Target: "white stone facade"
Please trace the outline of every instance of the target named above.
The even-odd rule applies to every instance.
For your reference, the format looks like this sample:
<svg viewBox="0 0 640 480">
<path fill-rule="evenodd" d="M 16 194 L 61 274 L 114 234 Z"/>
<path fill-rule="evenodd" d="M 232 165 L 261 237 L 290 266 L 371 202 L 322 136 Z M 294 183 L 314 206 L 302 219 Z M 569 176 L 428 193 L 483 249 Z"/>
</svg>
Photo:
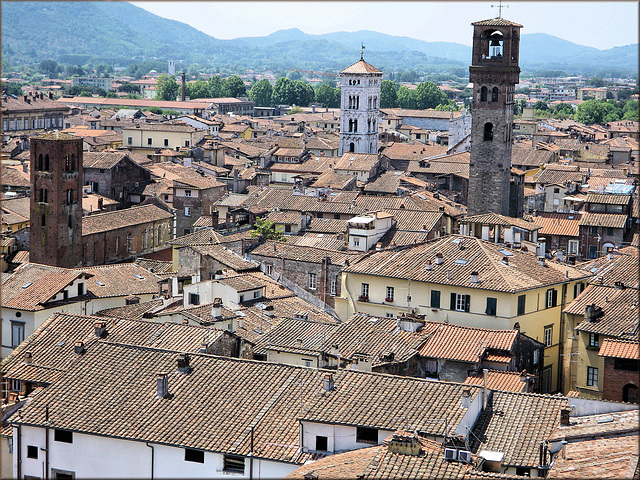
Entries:
<svg viewBox="0 0 640 480">
<path fill-rule="evenodd" d="M 383 73 L 362 60 L 340 72 L 341 104 L 340 142 L 339 155 L 348 152 L 374 154 L 378 154 L 378 135 L 380 90 Z"/>
</svg>

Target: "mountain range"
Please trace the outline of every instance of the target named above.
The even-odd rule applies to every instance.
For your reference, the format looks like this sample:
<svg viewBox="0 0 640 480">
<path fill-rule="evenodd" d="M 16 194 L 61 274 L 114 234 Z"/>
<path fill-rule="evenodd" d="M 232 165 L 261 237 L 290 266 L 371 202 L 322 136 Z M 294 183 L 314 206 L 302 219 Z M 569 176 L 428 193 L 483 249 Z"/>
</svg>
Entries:
<svg viewBox="0 0 640 480">
<path fill-rule="evenodd" d="M 367 46 L 366 59 L 385 72 L 411 70 L 425 73 L 447 71 L 466 76 L 472 49 L 465 45 L 448 42 L 428 42 L 406 37 L 389 35 L 367 30 L 311 35 L 294 28 L 275 32 L 264 37 L 244 37 L 231 40 L 217 39 L 181 22 L 165 19 L 126 2 L 11 2 L 2 2 L 2 55 L 12 63 L 34 63 L 49 58 L 62 63 L 84 64 L 89 61 L 124 65 L 136 61 L 155 58 L 161 60 L 174 58 L 183 64 L 199 63 L 228 67 L 241 66 L 259 71 L 267 69 L 277 71 L 293 68 L 337 71 L 358 59 L 361 41 Z M 603 50 L 576 44 L 551 35 L 539 33 L 521 35 L 520 63 L 522 70 L 557 69 L 568 73 L 628 75 L 636 76 L 638 68 L 638 44 Z"/>
</svg>

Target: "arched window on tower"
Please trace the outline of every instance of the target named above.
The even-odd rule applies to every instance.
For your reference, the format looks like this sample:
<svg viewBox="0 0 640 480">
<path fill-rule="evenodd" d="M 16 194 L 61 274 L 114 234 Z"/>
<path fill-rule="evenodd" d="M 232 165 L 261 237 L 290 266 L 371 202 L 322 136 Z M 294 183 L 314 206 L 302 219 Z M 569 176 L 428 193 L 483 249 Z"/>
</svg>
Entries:
<svg viewBox="0 0 640 480">
<path fill-rule="evenodd" d="M 489 47 L 488 58 L 501 58 L 503 54 L 503 37 L 502 33 L 498 31 L 495 31 L 490 34 L 489 39 Z"/>
<path fill-rule="evenodd" d="M 492 90 L 492 102 L 496 102 L 498 101 L 499 91 L 498 87 L 494 87 Z"/>
<path fill-rule="evenodd" d="M 481 87 L 480 96 L 480 101 L 487 101 L 487 93 L 488 91 L 486 86 L 482 86 L 484 87 Z"/>
<path fill-rule="evenodd" d="M 358 130 L 358 121 L 357 119 L 353 121 L 353 132 L 357 132 Z"/>
<path fill-rule="evenodd" d="M 43 168 L 45 171 L 49 171 L 50 170 L 49 165 L 50 167 L 49 160 L 49 155 L 47 154 L 45 154 L 44 159 L 44 163 Z"/>
<path fill-rule="evenodd" d="M 352 153 L 356 152 L 355 151 L 355 144 L 352 142 L 351 142 L 349 147 L 349 151 Z"/>
<path fill-rule="evenodd" d="M 492 123 L 488 122 L 484 125 L 484 135 L 483 140 L 486 141 L 492 141 L 493 139 L 493 127 Z"/>
<path fill-rule="evenodd" d="M 43 213 L 41 216 L 41 226 L 46 226 L 46 217 Z"/>
<path fill-rule="evenodd" d="M 39 154 L 37 164 L 36 170 L 42 171 L 44 167 L 43 159 L 43 155 L 41 154 Z"/>
<path fill-rule="evenodd" d="M 65 171 L 70 171 L 71 169 L 71 163 L 70 156 L 71 155 L 67 154 L 65 156 Z"/>
<path fill-rule="evenodd" d="M 66 198 L 67 204 L 72 204 L 73 202 L 73 191 L 72 189 L 68 189 L 66 192 Z"/>
<path fill-rule="evenodd" d="M 72 153 L 71 156 L 71 170 L 74 171 L 76 170 L 76 159 L 75 154 Z"/>
<path fill-rule="evenodd" d="M 356 104 L 355 108 L 357 109 L 361 108 L 359 106 L 359 96 L 357 96 L 355 97 L 356 103 Z"/>
<path fill-rule="evenodd" d="M 373 100 L 373 109 L 376 109 L 377 107 L 377 97 L 374 97 Z"/>
</svg>

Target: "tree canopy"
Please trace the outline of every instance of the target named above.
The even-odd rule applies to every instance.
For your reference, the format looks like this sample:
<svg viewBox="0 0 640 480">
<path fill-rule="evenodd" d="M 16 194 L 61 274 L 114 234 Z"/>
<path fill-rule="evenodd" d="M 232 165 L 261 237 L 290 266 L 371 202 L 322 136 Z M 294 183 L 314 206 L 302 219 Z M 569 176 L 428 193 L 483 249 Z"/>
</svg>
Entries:
<svg viewBox="0 0 640 480">
<path fill-rule="evenodd" d="M 262 79 L 254 84 L 249 92 L 249 98 L 254 101 L 256 106 L 265 107 L 270 106 L 273 92 L 273 88 L 270 82 L 266 79 Z"/>
<path fill-rule="evenodd" d="M 263 218 L 258 217 L 251 231 L 251 235 L 253 238 L 260 237 L 264 238 L 266 240 L 284 240 L 284 235 L 281 231 L 277 230 L 274 222 Z"/>
<path fill-rule="evenodd" d="M 168 76 L 163 74 L 158 77 L 157 81 L 155 98 L 156 100 L 171 101 L 175 101 L 177 97 L 180 88 L 178 84 L 174 75 Z"/>
</svg>

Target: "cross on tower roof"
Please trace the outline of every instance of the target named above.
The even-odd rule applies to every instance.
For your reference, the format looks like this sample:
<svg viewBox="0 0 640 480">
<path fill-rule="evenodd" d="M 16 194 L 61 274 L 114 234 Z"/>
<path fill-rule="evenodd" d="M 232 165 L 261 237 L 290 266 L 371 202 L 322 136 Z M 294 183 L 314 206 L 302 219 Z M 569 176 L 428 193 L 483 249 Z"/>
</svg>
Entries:
<svg viewBox="0 0 640 480">
<path fill-rule="evenodd" d="M 501 12 L 502 10 L 502 8 L 509 8 L 509 6 L 507 5 L 502 6 L 502 0 L 499 0 L 499 4 L 497 5 L 491 5 L 491 8 L 496 8 L 496 6 L 499 10 L 499 13 L 498 18 L 502 18 Z"/>
<path fill-rule="evenodd" d="M 361 45 L 361 60 L 363 60 L 363 54 L 365 47 L 365 46 L 362 42 Z"/>
</svg>

